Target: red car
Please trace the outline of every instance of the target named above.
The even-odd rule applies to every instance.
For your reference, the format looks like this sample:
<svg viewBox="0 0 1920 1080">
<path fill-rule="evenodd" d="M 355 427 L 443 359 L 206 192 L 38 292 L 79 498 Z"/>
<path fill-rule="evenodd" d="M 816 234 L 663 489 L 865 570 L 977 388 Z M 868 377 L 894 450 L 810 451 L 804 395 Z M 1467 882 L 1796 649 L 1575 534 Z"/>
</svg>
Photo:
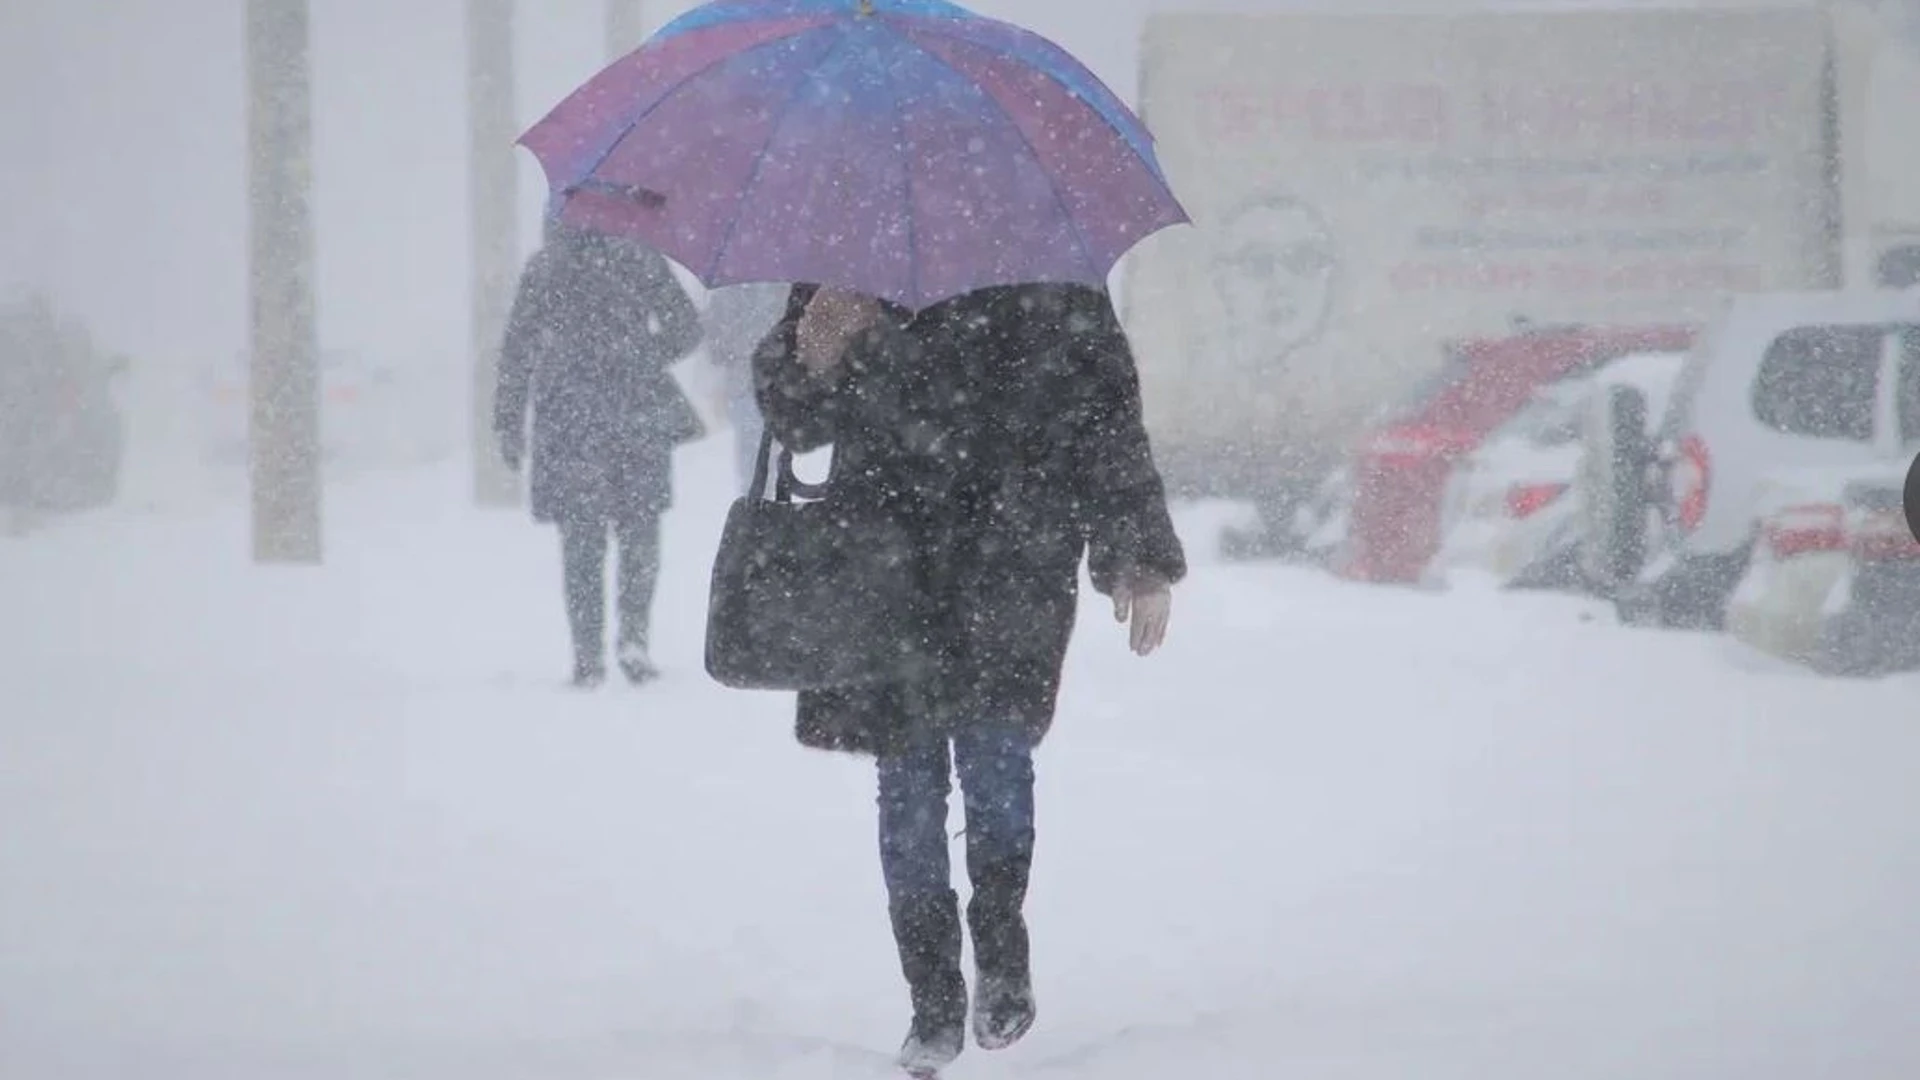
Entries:
<svg viewBox="0 0 1920 1080">
<path fill-rule="evenodd" d="M 1444 367 L 1415 391 L 1408 406 L 1364 437 L 1352 452 L 1352 500 L 1344 540 L 1333 560 L 1334 573 L 1354 581 L 1416 583 L 1440 547 L 1444 493 L 1455 463 L 1478 447 L 1488 434 L 1523 408 L 1541 387 L 1628 354 L 1645 351 L 1681 351 L 1690 347 L 1695 331 L 1682 327 L 1615 329 L 1576 327 L 1532 329 L 1509 337 L 1469 339 L 1451 346 Z"/>
</svg>

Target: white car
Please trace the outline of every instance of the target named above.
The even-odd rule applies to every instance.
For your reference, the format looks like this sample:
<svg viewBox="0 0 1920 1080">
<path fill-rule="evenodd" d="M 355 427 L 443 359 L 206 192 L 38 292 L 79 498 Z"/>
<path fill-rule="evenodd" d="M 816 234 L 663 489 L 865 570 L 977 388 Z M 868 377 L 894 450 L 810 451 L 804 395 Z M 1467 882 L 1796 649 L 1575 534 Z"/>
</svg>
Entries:
<svg viewBox="0 0 1920 1080">
<path fill-rule="evenodd" d="M 1457 468 L 1449 484 L 1446 539 L 1438 564 L 1444 571 L 1464 569 L 1489 573 L 1502 582 L 1552 587 L 1581 587 L 1576 550 L 1580 538 L 1577 519 L 1583 498 L 1584 419 L 1594 399 L 1617 387 L 1632 387 L 1652 402 L 1664 403 L 1681 369 L 1684 353 L 1649 352 L 1624 355 L 1594 371 L 1544 387 L 1533 402 L 1496 431 Z"/>
<path fill-rule="evenodd" d="M 1615 603 L 1623 623 L 1722 629 L 1727 601 L 1744 574 L 1759 532 L 1766 478 L 1789 469 L 1858 469 L 1909 457 L 1920 445 L 1920 291 L 1835 291 L 1738 296 L 1731 300 L 1688 357 L 1647 463 L 1616 447 L 1611 472 L 1619 482 L 1601 519 L 1613 523 L 1611 535 L 1631 538 L 1641 531 L 1649 505 L 1655 510 L 1649 557 L 1623 578 Z"/>
<path fill-rule="evenodd" d="M 1293 515 L 1292 528 L 1300 543 L 1300 554 L 1306 561 L 1323 566 L 1329 563 L 1344 541 L 1348 524 L 1353 494 L 1352 469 L 1344 464 L 1329 473 L 1316 488 L 1314 493 Z"/>
<path fill-rule="evenodd" d="M 1732 636 L 1762 651 L 1830 674 L 1871 675 L 1920 668 L 1920 543 L 1912 536 L 1900 504 L 1909 462 L 1891 461 L 1858 468 L 1802 468 L 1772 472 L 1761 481 L 1759 534 L 1744 573 L 1727 602 L 1726 627 Z"/>
</svg>

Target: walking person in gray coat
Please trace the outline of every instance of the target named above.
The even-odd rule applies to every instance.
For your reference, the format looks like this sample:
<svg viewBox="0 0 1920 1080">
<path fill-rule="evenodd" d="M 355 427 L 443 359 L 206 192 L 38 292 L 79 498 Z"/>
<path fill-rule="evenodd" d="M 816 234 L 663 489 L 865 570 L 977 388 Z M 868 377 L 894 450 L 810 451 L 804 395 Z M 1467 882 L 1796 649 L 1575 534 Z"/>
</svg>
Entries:
<svg viewBox="0 0 1920 1080">
<path fill-rule="evenodd" d="M 574 653 L 573 681 L 581 687 L 596 686 L 605 678 L 605 572 L 610 536 L 618 545 L 618 662 L 629 682 L 644 683 L 658 675 L 649 655 L 650 615 L 659 568 L 661 516 L 671 503 L 671 457 L 674 446 L 702 435 L 702 424 L 668 368 L 700 343 L 699 313 L 662 255 L 634 242 L 589 234 L 550 222 L 544 244 L 523 271 L 503 344 L 495 403 L 495 426 L 502 457 L 516 471 L 527 458 L 534 520 L 557 525 L 561 536 L 564 590 Z"/>
</svg>

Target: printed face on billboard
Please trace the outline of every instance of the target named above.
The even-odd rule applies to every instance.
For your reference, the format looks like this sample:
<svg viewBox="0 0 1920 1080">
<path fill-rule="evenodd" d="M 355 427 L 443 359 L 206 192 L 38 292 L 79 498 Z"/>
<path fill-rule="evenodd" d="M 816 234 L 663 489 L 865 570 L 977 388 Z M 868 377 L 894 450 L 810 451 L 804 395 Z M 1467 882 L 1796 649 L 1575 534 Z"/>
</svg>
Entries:
<svg viewBox="0 0 1920 1080">
<path fill-rule="evenodd" d="M 1215 230 L 1210 271 L 1228 324 L 1224 329 L 1238 360 L 1259 365 L 1276 365 L 1321 335 L 1332 306 L 1338 266 L 1333 239 L 1324 219 L 1313 207 L 1289 195 L 1272 192 L 1248 202 L 1222 220 Z"/>
</svg>

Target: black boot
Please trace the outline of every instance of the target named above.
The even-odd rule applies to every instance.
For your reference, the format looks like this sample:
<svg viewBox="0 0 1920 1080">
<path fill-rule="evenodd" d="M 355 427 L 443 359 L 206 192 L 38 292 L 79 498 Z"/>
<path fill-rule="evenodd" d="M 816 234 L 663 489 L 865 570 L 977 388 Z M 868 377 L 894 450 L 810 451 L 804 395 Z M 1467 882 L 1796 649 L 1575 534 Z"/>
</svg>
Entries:
<svg viewBox="0 0 1920 1080">
<path fill-rule="evenodd" d="M 572 686 L 582 689 L 591 689 L 599 687 L 603 683 L 606 674 L 603 662 L 590 657 L 583 656 L 575 660 L 572 678 Z"/>
<path fill-rule="evenodd" d="M 660 673 L 649 657 L 644 641 L 627 640 L 622 642 L 617 651 L 617 657 L 620 668 L 627 681 L 636 686 L 644 685 L 657 679 Z"/>
<path fill-rule="evenodd" d="M 962 944 L 958 897 L 952 889 L 890 903 L 892 925 L 913 1008 L 913 1022 L 897 1059 L 900 1067 L 914 1074 L 931 1074 L 956 1059 L 964 1047 L 968 989 L 960 967 Z"/>
<path fill-rule="evenodd" d="M 976 963 L 976 982 L 973 1021 L 974 1039 L 982 1049 L 997 1050 L 1010 1046 L 1025 1035 L 1037 1017 L 1031 982 L 1029 936 L 1023 913 L 1029 867 L 1025 859 L 976 867 L 974 889 L 967 913 Z"/>
</svg>

